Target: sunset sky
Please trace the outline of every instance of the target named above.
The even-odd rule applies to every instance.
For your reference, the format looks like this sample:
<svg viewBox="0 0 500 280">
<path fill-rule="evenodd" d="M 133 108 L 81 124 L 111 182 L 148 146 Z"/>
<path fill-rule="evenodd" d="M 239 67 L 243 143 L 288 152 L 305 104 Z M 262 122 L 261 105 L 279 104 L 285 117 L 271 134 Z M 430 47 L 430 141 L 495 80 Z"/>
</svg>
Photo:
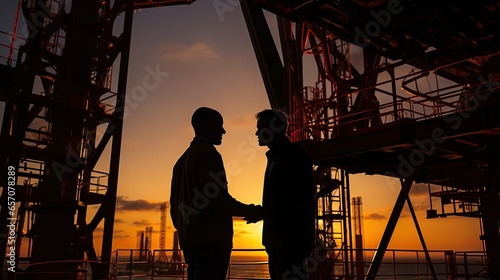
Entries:
<svg viewBox="0 0 500 280">
<path fill-rule="evenodd" d="M 217 148 L 223 157 L 232 196 L 245 203 L 261 204 L 263 176 L 266 163 L 265 152 L 268 148 L 258 147 L 255 135 L 255 113 L 270 107 L 240 7 L 235 5 L 235 1 L 197 1 L 190 5 L 138 10 L 134 16 L 128 86 L 129 97 L 124 125 L 115 229 L 114 248 L 134 248 L 136 244 L 136 232 L 150 226 L 154 227 L 153 248 L 159 248 L 160 204 L 169 200 L 171 173 L 174 163 L 187 147 L 193 136 L 190 120 L 192 113 L 200 106 L 212 107 L 222 113 L 227 134 L 223 138 L 223 144 Z M 425 219 L 425 210 L 430 208 L 427 187 L 416 185 L 410 195 L 429 249 L 481 250 L 479 220 L 456 217 L 441 218 L 429 220 Z M 376 248 L 387 222 L 400 187 L 398 181 L 380 176 L 352 175 L 351 180 L 351 197 L 361 196 L 363 200 L 365 248 Z M 421 249 L 414 225 L 406 208 L 388 248 Z M 248 225 L 239 219 L 235 219 L 235 227 L 234 248 L 261 248 L 260 237 L 262 223 Z M 143 86 L 144 78 L 152 71 L 162 72 L 155 87 L 147 90 L 147 95 L 134 98 L 131 94 L 135 88 Z M 168 219 L 167 247 L 171 246 L 174 228 Z M 222 11 L 215 8 L 217 3 L 225 3 L 226 10 Z M 11 30 L 10 26 L 5 27 L 5 16 L 0 30 Z M 7 44 L 6 36 L 1 35 L 0 44 Z"/>
</svg>

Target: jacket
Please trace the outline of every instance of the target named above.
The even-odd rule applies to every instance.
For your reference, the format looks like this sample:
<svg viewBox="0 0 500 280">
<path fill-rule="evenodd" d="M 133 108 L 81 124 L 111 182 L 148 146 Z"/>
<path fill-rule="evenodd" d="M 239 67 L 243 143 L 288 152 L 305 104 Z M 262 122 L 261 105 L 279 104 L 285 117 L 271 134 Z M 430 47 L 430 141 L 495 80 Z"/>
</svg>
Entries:
<svg viewBox="0 0 500 280">
<path fill-rule="evenodd" d="M 226 176 L 221 155 L 212 144 L 201 138 L 195 137 L 188 148 L 178 160 L 173 169 L 170 200 L 171 208 L 170 212 L 173 223 L 178 232 L 180 248 L 184 250 L 231 250 L 232 246 L 233 229 L 232 216 L 246 216 L 250 206 L 237 201 L 228 193 Z"/>
<path fill-rule="evenodd" d="M 290 250 L 308 254 L 314 245 L 315 237 L 315 216 L 316 210 L 315 187 L 314 183 L 311 157 L 304 147 L 287 139 L 283 144 L 270 150 L 266 154 L 268 161 L 264 180 L 263 201 L 262 205 L 264 213 L 263 236 L 262 244 L 269 250 Z"/>
</svg>

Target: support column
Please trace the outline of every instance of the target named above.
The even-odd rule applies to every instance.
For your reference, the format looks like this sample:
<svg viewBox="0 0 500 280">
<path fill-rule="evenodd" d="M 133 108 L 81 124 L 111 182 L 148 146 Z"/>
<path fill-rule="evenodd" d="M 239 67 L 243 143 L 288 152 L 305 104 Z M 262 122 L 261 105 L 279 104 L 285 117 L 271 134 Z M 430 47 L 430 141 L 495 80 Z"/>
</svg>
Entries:
<svg viewBox="0 0 500 280">
<path fill-rule="evenodd" d="M 112 146 L 110 164 L 110 171 L 107 191 L 105 201 L 101 206 L 104 210 L 104 227 L 102 247 L 101 253 L 102 255 L 101 261 L 107 269 L 99 272 L 105 274 L 109 271 L 109 265 L 111 258 L 113 235 L 116 200 L 118 181 L 120 156 L 123 124 L 126 90 L 130 51 L 130 42 L 132 27 L 134 9 L 133 4 L 134 0 L 126 0 L 124 27 L 123 37 L 125 44 L 123 47 L 120 62 L 117 102 L 114 117 L 116 117 L 115 128 L 112 141 Z"/>
</svg>

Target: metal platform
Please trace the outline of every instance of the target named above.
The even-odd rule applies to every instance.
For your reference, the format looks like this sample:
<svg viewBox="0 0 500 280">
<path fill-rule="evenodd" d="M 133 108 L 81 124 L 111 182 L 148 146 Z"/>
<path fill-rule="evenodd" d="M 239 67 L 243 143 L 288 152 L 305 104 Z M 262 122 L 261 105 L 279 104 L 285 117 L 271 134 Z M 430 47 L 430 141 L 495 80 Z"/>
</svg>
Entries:
<svg viewBox="0 0 500 280">
<path fill-rule="evenodd" d="M 476 180 L 465 179 L 476 169 L 486 172 L 488 168 L 493 171 L 495 164 L 500 157 L 500 113 L 499 106 L 491 106 L 483 107 L 471 112 L 464 111 L 422 121 L 417 121 L 410 119 L 402 119 L 398 121 L 354 132 L 346 136 L 314 143 L 305 143 L 317 165 L 331 165 L 342 168 L 351 173 L 361 173 L 382 175 L 398 177 L 406 177 L 414 173 L 416 182 L 445 184 L 459 188 L 469 188 L 482 183 Z"/>
<path fill-rule="evenodd" d="M 435 71 L 439 75 L 456 82 L 466 82 L 477 77 L 480 71 L 475 59 L 484 56 L 492 56 L 498 54 L 500 43 L 500 33 L 497 28 L 500 24 L 500 3 L 496 1 L 448 1 L 367 0 L 311 1 L 312 0 L 286 1 L 252 0 L 251 2 L 294 22 L 306 22 L 325 29 L 338 38 L 355 44 L 395 61 L 399 60 L 422 70 Z M 485 67 L 498 68 L 498 57 Z"/>
<path fill-rule="evenodd" d="M 302 142 L 309 150 L 316 164 L 323 169 L 330 167 L 353 173 L 375 174 L 400 178 L 402 187 L 366 279 L 374 279 L 405 202 L 409 205 L 418 232 L 419 228 L 409 197 L 409 192 L 414 182 L 428 184 L 431 198 L 440 199 L 441 211 L 431 208 L 428 212 L 428 218 L 450 215 L 458 215 L 481 218 L 484 244 L 489 258 L 489 280 L 500 278 L 500 210 L 499 206 L 500 166 L 499 142 L 500 138 L 500 34 L 500 1 L 466 1 L 354 0 L 320 1 L 308 0 L 290 1 L 248 0 L 242 6 L 257 59 L 272 107 L 283 110 L 290 115 L 290 137 L 295 141 Z M 278 15 L 279 42 L 275 43 L 262 9 Z M 317 81 L 313 84 L 306 84 L 306 71 L 317 71 Z M 305 59 L 311 59 L 315 69 L 305 66 Z M 352 243 L 347 235 L 343 245 L 349 247 Z M 423 237 L 419 231 L 422 247 L 426 248 Z"/>
</svg>

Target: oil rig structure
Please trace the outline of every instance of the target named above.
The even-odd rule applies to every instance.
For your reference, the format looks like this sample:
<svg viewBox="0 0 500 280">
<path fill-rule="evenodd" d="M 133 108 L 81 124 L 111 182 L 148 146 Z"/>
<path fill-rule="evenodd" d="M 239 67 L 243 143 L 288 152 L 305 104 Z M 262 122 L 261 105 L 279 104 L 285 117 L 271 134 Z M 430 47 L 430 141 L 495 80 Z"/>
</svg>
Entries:
<svg viewBox="0 0 500 280">
<path fill-rule="evenodd" d="M 134 10 L 190 3 L 194 1 L 165 0 L 161 1 L 137 0 L 71 0 L 20 0 L 12 10 L 14 28 L 1 34 L 10 38 L 11 45 L 3 46 L 0 69 L 0 100 L 4 105 L 3 119 L 0 137 L 0 170 L 17 170 L 15 185 L 9 184 L 3 173 L 1 183 L 2 189 L 0 215 L 1 222 L 14 220 L 15 229 L 2 226 L 0 230 L 0 250 L 10 262 L 0 262 L 3 279 L 79 279 L 83 272 L 83 260 L 89 260 L 93 279 L 109 279 L 122 131 L 126 97 L 126 86 L 133 16 Z M 99 224 L 103 226 L 101 247 L 97 249 L 93 239 Z M 23 22 L 27 28 L 28 34 L 17 31 Z M 15 211 L 10 211 L 8 205 L 15 197 Z M 9 243 L 9 236 L 15 236 L 15 250 Z"/>
<path fill-rule="evenodd" d="M 320 240 L 336 249 L 335 262 L 347 280 L 354 272 L 349 174 L 383 175 L 401 180 L 401 188 L 385 230 L 364 279 L 375 278 L 405 203 L 412 209 L 409 193 L 414 183 L 429 184 L 429 197 L 441 204 L 426 211 L 428 218 L 455 215 L 480 219 L 486 259 L 483 279 L 500 280 L 500 33 L 500 1 L 331 0 L 241 0 L 240 3 L 271 106 L 288 114 L 290 118 L 290 138 L 305 145 L 312 155 L 315 164 L 318 204 L 317 231 Z M 14 31 L 0 31 L 11 39 L 11 45 L 0 45 L 0 101 L 4 107 L 0 137 L 0 170 L 16 169 L 15 185 L 2 172 L 0 221 L 14 221 L 15 228 L 1 226 L 0 231 L 0 250 L 7 258 L 0 265 L 3 279 L 79 279 L 84 259 L 90 260 L 93 280 L 109 278 L 129 53 L 134 9 L 193 3 L 179 0 L 20 0 L 14 10 Z M 16 236 L 14 266 L 17 272 L 9 273 L 9 235 Z M 276 14 L 279 37 L 274 39 L 264 11 Z M 96 248 L 93 241 L 97 227 L 103 224 L 102 248 Z M 21 18 L 27 23 L 29 34 L 21 36 L 16 31 Z M 9 210 L 11 197 L 15 197 L 15 212 Z M 110 151 L 109 161 L 103 161 L 105 151 Z M 319 279 L 333 279 L 327 274 Z"/>
<path fill-rule="evenodd" d="M 428 184 L 430 198 L 442 205 L 427 210 L 427 218 L 455 215 L 480 219 L 486 266 L 480 273 L 483 279 L 500 279 L 500 35 L 497 29 L 500 23 L 500 1 L 430 1 L 392 0 L 286 1 L 249 0 L 240 2 L 271 106 L 288 113 L 291 125 L 289 133 L 292 140 L 303 143 L 308 149 L 316 165 L 318 206 L 317 233 L 324 242 L 337 249 L 335 259 L 343 272 L 340 277 L 351 277 L 356 269 L 352 252 L 354 243 L 351 222 L 349 174 L 381 175 L 399 179 L 401 188 L 385 229 L 367 272 L 358 279 L 375 279 L 404 206 L 408 205 L 415 224 L 419 228 L 409 195 L 413 183 Z M 274 40 L 263 10 L 276 14 L 280 40 Z M 426 250 L 425 240 L 418 229 L 422 246 Z M 431 279 L 437 279 L 436 273 L 430 273 Z"/>
</svg>

